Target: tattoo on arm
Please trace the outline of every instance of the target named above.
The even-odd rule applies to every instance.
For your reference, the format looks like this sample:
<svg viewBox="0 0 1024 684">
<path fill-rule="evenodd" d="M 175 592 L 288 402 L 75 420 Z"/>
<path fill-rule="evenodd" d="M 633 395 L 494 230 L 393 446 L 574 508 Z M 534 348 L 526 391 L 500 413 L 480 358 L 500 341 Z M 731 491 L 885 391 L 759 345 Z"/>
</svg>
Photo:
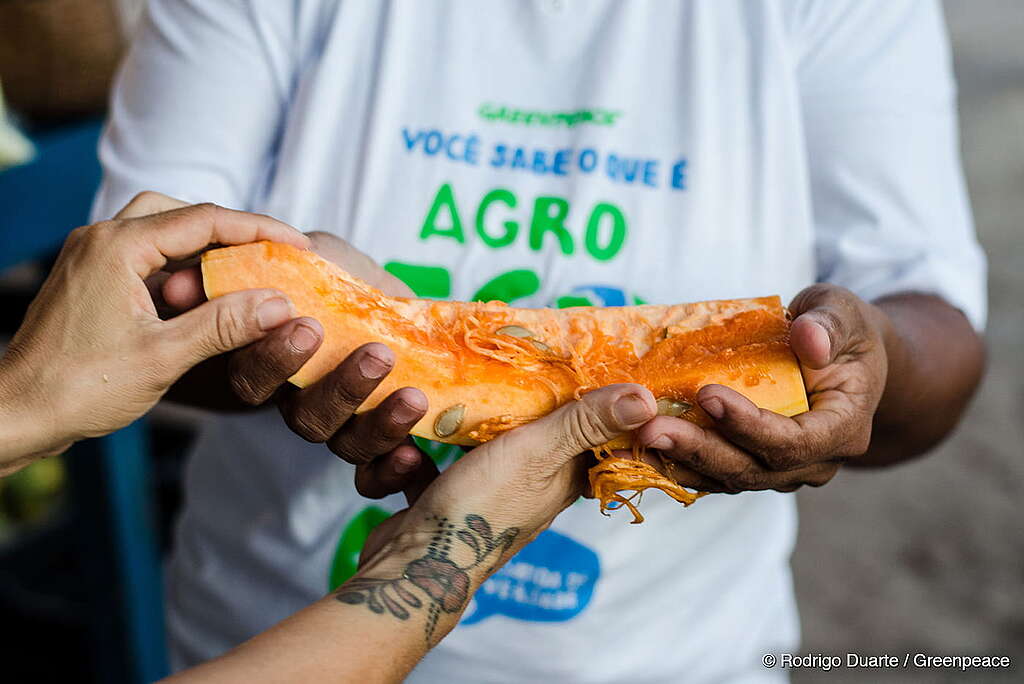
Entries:
<svg viewBox="0 0 1024 684">
<path fill-rule="evenodd" d="M 471 583 L 468 571 L 479 566 L 493 556 L 493 562 L 484 573 L 490 575 L 520 533 L 518 528 L 512 526 L 495 536 L 490 525 L 481 515 L 470 514 L 465 516 L 462 527 L 450 522 L 446 517 L 431 516 L 428 520 L 435 522 L 436 530 L 425 555 L 406 564 L 401 577 L 386 579 L 356 577 L 340 587 L 335 595 L 338 601 L 353 605 L 364 604 L 374 613 L 391 615 L 400 620 L 407 620 L 415 612 L 426 611 L 427 617 L 425 635 L 428 646 L 433 646 L 433 634 L 441 611 L 451 614 L 461 611 L 468 601 Z M 461 565 L 453 556 L 466 557 L 466 563 Z"/>
</svg>

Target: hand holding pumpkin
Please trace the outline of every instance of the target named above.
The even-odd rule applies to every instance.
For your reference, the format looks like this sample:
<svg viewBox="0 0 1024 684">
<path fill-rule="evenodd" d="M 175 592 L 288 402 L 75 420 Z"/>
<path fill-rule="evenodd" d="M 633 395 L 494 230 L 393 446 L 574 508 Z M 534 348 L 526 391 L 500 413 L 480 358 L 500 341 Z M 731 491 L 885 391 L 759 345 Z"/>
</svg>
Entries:
<svg viewBox="0 0 1024 684">
<path fill-rule="evenodd" d="M 820 486 L 830 481 L 844 461 L 863 455 L 869 447 L 873 418 L 886 385 L 888 366 L 885 339 L 888 322 L 886 315 L 844 288 L 820 283 L 805 289 L 793 301 L 789 309 L 795 317 L 791 330 L 791 345 L 801 364 L 812 410 L 789 418 L 759 408 L 734 390 L 718 385 L 704 386 L 696 396 L 701 406 L 715 422 L 709 429 L 674 417 L 657 417 L 638 431 L 639 442 L 686 466 L 687 474 L 677 479 L 681 484 L 706 491 L 735 493 L 752 490 L 792 491 L 804 485 Z"/>
<path fill-rule="evenodd" d="M 309 387 L 300 389 L 287 382 L 318 349 L 323 339 L 323 330 L 318 322 L 310 318 L 298 318 L 284 325 L 259 342 L 234 354 L 229 364 L 229 380 L 237 396 L 248 404 L 257 406 L 273 398 L 289 428 L 307 441 L 326 444 L 337 456 L 357 466 L 356 485 L 361 495 L 377 498 L 399 491 L 417 479 L 435 472 L 433 463 L 408 443 L 408 432 L 427 411 L 427 399 L 420 390 L 408 387 L 395 391 L 373 410 L 355 416 L 356 410 L 393 368 L 395 357 L 391 350 L 379 343 L 366 344 L 356 350 L 330 373 Z M 411 290 L 346 241 L 327 233 L 308 233 L 315 251 L 383 291 L 396 296 L 413 296 Z M 195 304 L 188 302 L 178 302 L 179 306 Z"/>
<path fill-rule="evenodd" d="M 257 240 L 278 240 L 303 248 L 309 245 L 305 236 L 279 221 L 209 205 L 153 204 L 154 195 L 148 194 L 136 199 L 157 212 L 168 206 L 179 207 L 143 218 L 132 216 L 132 205 L 118 219 L 76 229 L 70 234 L 53 269 L 0 362 L 0 424 L 8 428 L 0 442 L 0 475 L 28 464 L 33 458 L 61 451 L 78 439 L 103 435 L 128 424 L 150 409 L 183 373 L 202 360 L 251 343 L 293 316 L 291 303 L 277 290 L 247 290 L 204 304 L 172 320 L 161 320 L 145 280 L 172 261 L 188 258 L 211 244 L 240 244 Z"/>
<path fill-rule="evenodd" d="M 370 563 L 382 548 L 386 553 L 398 549 L 415 549 L 434 534 L 434 521 L 443 517 L 456 528 L 470 516 L 485 522 L 493 537 L 509 529 L 506 547 L 480 569 L 495 569 L 549 526 L 553 519 L 583 493 L 592 450 L 644 424 L 656 415 L 656 402 L 650 391 L 638 384 L 617 384 L 595 390 L 536 421 L 510 431 L 473 449 L 435 478 L 419 478 L 404 490 L 411 506 L 379 525 L 366 543 L 361 561 Z"/>
</svg>

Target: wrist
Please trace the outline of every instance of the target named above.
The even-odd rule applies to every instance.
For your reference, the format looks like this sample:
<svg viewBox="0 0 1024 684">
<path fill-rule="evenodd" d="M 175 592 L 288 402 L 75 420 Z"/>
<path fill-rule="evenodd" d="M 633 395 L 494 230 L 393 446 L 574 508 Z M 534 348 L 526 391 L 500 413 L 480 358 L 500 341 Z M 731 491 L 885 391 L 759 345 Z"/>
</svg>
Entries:
<svg viewBox="0 0 1024 684">
<path fill-rule="evenodd" d="M 909 356 L 907 341 L 887 310 L 887 301 L 883 299 L 868 303 L 872 314 L 872 324 L 877 333 L 884 359 L 884 373 L 881 396 L 875 414 L 876 424 L 884 425 L 886 416 L 890 411 L 898 387 L 902 369 L 906 367 Z M 899 415 L 904 412 L 900 408 Z"/>
<path fill-rule="evenodd" d="M 431 592 L 430 581 L 422 582 L 418 579 L 426 573 L 427 578 L 440 579 L 442 583 L 464 588 L 464 596 L 457 592 L 447 596 L 446 608 L 458 611 L 457 619 L 473 594 L 487 578 L 494 562 L 477 562 L 476 553 L 463 543 L 444 533 L 448 531 L 457 532 L 458 526 L 440 530 L 424 526 L 417 528 L 406 528 L 399 531 L 376 553 L 361 566 L 355 577 L 374 578 L 406 578 L 433 598 L 439 597 Z M 443 524 L 447 523 L 443 518 L 437 522 Z"/>
<path fill-rule="evenodd" d="M 360 570 L 357 575 L 339 589 L 337 599 L 343 603 L 368 605 L 375 612 L 387 611 L 404 620 L 413 614 L 423 614 L 426 624 L 426 643 L 430 648 L 454 628 L 473 595 L 493 570 L 504 562 L 511 553 L 519 529 L 509 528 L 499 532 L 493 530 L 484 517 L 474 514 L 462 516 L 423 515 L 413 509 L 401 527 Z"/>
<path fill-rule="evenodd" d="M 38 381 L 38 375 L 34 378 L 29 364 L 22 361 L 10 351 L 0 358 L 0 477 L 24 467 L 36 459 L 59 453 L 66 449 L 73 440 L 61 434 L 52 408 L 47 401 L 47 392 Z"/>
</svg>

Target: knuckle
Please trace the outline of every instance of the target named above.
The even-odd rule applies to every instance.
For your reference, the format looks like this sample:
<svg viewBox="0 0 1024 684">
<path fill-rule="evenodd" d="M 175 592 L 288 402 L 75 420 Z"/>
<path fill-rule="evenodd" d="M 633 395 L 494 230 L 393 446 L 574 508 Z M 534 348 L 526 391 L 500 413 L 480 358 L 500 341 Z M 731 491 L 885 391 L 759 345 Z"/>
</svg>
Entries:
<svg viewBox="0 0 1024 684">
<path fill-rule="evenodd" d="M 252 405 L 258 405 L 264 403 L 284 380 L 283 377 L 278 383 L 272 380 L 275 375 L 273 361 L 260 353 L 260 347 L 256 345 L 239 351 L 232 355 L 229 362 L 229 382 L 232 389 L 239 398 Z"/>
<path fill-rule="evenodd" d="M 203 203 L 195 204 L 188 207 L 186 211 L 197 221 L 208 223 L 212 225 L 216 225 L 218 216 L 222 207 L 211 202 L 205 202 Z"/>
<path fill-rule="evenodd" d="M 380 420 L 380 427 L 371 434 L 366 436 L 365 442 L 368 448 L 381 453 L 394 444 L 407 436 L 410 428 L 407 424 L 400 423 L 393 415 L 389 413 L 384 420 Z"/>
<path fill-rule="evenodd" d="M 82 242 L 88 247 L 105 248 L 113 237 L 117 229 L 117 223 L 114 221 L 103 221 L 90 227 L 82 233 Z"/>
<path fill-rule="evenodd" d="M 96 224 L 95 226 L 84 225 L 73 229 L 69 234 L 66 241 L 68 245 L 80 245 L 88 239 L 93 229 L 100 224 Z"/>
<path fill-rule="evenodd" d="M 833 339 L 844 328 L 844 323 L 841 317 L 834 309 L 821 307 L 815 310 L 814 315 L 825 328 Z"/>
<path fill-rule="evenodd" d="M 332 389 L 332 403 L 340 409 L 351 412 L 360 406 L 369 394 L 369 392 L 363 392 L 349 383 L 345 382 L 336 382 Z M 386 423 L 391 421 L 383 421 Z"/>
<path fill-rule="evenodd" d="M 791 445 L 792 463 L 792 467 L 798 467 L 803 464 L 820 460 L 831 451 L 830 436 L 824 435 L 809 434 L 796 441 Z"/>
<path fill-rule="evenodd" d="M 134 209 L 144 209 L 159 202 L 163 197 L 161 194 L 151 190 L 144 190 L 136 193 L 127 206 Z"/>
<path fill-rule="evenodd" d="M 241 314 L 232 307 L 218 306 L 215 310 L 212 335 L 212 339 L 217 351 L 224 352 L 234 349 L 238 345 L 242 332 L 246 326 Z"/>
<path fill-rule="evenodd" d="M 707 466 L 707 458 L 701 449 L 697 448 L 683 450 L 679 455 L 691 466 L 699 470 L 700 470 Z"/>
<path fill-rule="evenodd" d="M 771 470 L 777 472 L 782 472 L 793 469 L 801 462 L 801 455 L 798 449 L 772 449 L 764 450 L 761 455 L 761 459 L 766 466 Z"/>
<path fill-rule="evenodd" d="M 614 436 L 607 427 L 596 410 L 584 401 L 578 401 L 566 415 L 567 423 L 563 432 L 563 438 L 566 446 L 578 450 L 601 445 L 611 440 Z"/>
<path fill-rule="evenodd" d="M 265 389 L 258 386 L 253 378 L 245 373 L 241 372 L 232 372 L 229 377 L 229 384 L 234 394 L 245 403 L 252 406 L 257 406 L 262 404 L 269 398 L 270 392 Z"/>
<path fill-rule="evenodd" d="M 753 469 L 748 467 L 736 472 L 730 474 L 725 477 L 724 483 L 728 489 L 733 490 L 733 493 L 752 490 L 760 488 L 760 475 Z"/>
<path fill-rule="evenodd" d="M 284 419 L 291 430 L 307 441 L 314 443 L 323 443 L 332 435 L 333 431 L 326 418 L 321 414 L 302 408 L 291 410 L 282 410 Z"/>
<path fill-rule="evenodd" d="M 197 213 L 215 214 L 219 212 L 220 208 L 217 204 L 210 202 L 204 202 L 193 205 L 193 210 Z"/>
<path fill-rule="evenodd" d="M 793 307 L 797 312 L 801 312 L 811 307 L 813 303 L 824 299 L 828 294 L 832 286 L 826 283 L 815 283 L 805 288 L 798 294 L 793 303 Z"/>
<path fill-rule="evenodd" d="M 327 445 L 331 452 L 343 460 L 354 465 L 361 465 L 369 462 L 383 450 L 356 437 L 355 432 L 343 426 L 328 441 Z"/>
</svg>

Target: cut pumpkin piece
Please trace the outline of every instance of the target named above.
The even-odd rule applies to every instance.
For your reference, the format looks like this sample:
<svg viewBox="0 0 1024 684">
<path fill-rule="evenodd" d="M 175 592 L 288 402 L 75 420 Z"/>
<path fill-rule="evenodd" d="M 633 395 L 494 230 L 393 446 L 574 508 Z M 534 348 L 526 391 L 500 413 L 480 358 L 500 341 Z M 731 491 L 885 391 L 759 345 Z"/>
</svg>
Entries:
<svg viewBox="0 0 1024 684">
<path fill-rule="evenodd" d="M 208 251 L 201 258 L 205 290 L 210 298 L 249 288 L 276 288 L 289 296 L 299 315 L 317 318 L 324 330 L 324 341 L 316 353 L 290 381 L 301 388 L 319 380 L 358 347 L 373 340 L 388 345 L 397 357 L 394 368 L 359 410 L 369 410 L 396 389 L 411 385 L 422 390 L 430 400 L 428 413 L 411 431 L 415 435 L 452 444 L 475 445 L 540 417 L 588 391 L 613 383 L 630 382 L 647 386 L 658 400 L 659 413 L 678 416 L 705 426 L 712 422 L 694 401 L 698 388 L 714 382 L 733 388 L 761 407 L 789 416 L 808 410 L 800 368 L 788 344 L 789 321 L 778 297 L 727 300 L 665 306 L 581 307 L 562 309 L 519 309 L 497 302 L 445 302 L 387 296 L 314 253 L 282 244 L 262 242 Z M 687 505 L 698 496 L 664 477 L 656 469 L 633 457 L 610 456 L 610 450 L 632 446 L 627 434 L 601 450 L 602 461 L 590 475 L 603 511 L 612 500 L 628 506 L 639 517 L 632 503 L 618 492 L 658 488 Z"/>
</svg>

